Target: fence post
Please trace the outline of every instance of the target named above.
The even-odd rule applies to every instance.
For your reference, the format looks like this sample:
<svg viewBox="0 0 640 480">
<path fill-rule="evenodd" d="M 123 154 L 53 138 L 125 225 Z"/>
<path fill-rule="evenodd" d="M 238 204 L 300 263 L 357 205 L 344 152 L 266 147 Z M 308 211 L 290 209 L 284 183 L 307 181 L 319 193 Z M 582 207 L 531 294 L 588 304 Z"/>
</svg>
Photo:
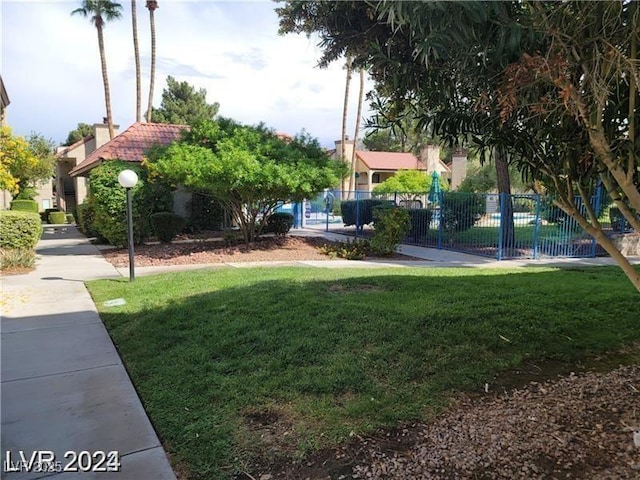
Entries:
<svg viewBox="0 0 640 480">
<path fill-rule="evenodd" d="M 354 194 L 354 196 L 356 204 L 356 226 L 355 237 L 357 240 L 358 236 L 358 231 L 360 227 L 360 218 L 359 197 L 358 190 L 356 190 Z"/>
<path fill-rule="evenodd" d="M 533 259 L 539 259 L 538 249 L 539 235 L 541 220 L 540 216 L 541 198 L 541 194 L 536 194 L 535 199 L 536 197 L 536 209 L 534 229 L 533 242 Z"/>
<path fill-rule="evenodd" d="M 498 239 L 497 260 L 499 261 L 503 259 L 503 249 L 504 227 L 505 224 L 504 219 L 505 211 L 504 204 L 506 200 L 505 195 L 507 195 L 503 192 L 499 194 L 499 203 L 498 203 L 500 211 L 498 233 Z"/>
<path fill-rule="evenodd" d="M 444 221 L 443 223 L 444 215 L 444 199 L 445 193 L 440 191 L 439 196 L 439 209 L 438 230 L 438 234 L 437 247 L 439 250 L 443 249 L 443 235 Z"/>
</svg>

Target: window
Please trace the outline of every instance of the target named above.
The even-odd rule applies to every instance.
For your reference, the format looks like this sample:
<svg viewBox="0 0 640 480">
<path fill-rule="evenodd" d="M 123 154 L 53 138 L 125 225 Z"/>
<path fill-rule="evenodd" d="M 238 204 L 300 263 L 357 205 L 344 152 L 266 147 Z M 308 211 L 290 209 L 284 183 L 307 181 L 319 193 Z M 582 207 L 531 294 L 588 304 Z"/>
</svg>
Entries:
<svg viewBox="0 0 640 480">
<path fill-rule="evenodd" d="M 51 204 L 50 199 L 43 199 L 42 202 L 42 209 L 45 210 L 49 209 L 51 208 Z"/>
<path fill-rule="evenodd" d="M 372 176 L 372 183 L 381 183 L 380 180 L 380 173 L 373 173 Z"/>
</svg>

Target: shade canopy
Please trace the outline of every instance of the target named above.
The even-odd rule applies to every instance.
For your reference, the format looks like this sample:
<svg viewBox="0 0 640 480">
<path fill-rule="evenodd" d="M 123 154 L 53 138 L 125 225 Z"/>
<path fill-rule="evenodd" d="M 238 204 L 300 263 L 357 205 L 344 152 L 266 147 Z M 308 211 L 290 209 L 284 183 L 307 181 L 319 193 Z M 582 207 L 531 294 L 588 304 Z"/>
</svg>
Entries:
<svg viewBox="0 0 640 480">
<path fill-rule="evenodd" d="M 442 191 L 440 184 L 440 174 L 435 170 L 432 174 L 432 181 L 428 197 L 429 202 L 436 203 L 440 201 L 440 195 Z"/>
</svg>

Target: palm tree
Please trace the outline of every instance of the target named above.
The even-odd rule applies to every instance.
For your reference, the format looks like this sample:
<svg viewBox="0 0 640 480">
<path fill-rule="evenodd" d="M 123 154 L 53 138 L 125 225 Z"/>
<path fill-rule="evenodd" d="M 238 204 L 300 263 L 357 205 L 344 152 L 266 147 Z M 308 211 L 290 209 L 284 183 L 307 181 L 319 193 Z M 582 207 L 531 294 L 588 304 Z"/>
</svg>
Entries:
<svg viewBox="0 0 640 480">
<path fill-rule="evenodd" d="M 354 145 L 352 150 L 351 163 L 351 172 L 349 189 L 354 191 L 358 188 L 355 182 L 356 164 L 356 150 L 361 119 L 364 93 L 364 71 L 361 67 L 359 71 L 359 93 L 357 111 L 355 129 L 353 140 Z"/>
<path fill-rule="evenodd" d="M 121 17 L 121 4 L 108 0 L 82 0 L 80 8 L 73 10 L 71 14 L 79 14 L 86 18 L 89 17 L 91 22 L 97 29 L 99 49 L 105 95 L 105 102 L 110 140 L 114 137 L 113 119 L 111 110 L 111 106 L 109 86 L 103 36 L 103 28 L 105 23 Z"/>
<path fill-rule="evenodd" d="M 141 122 L 141 74 L 139 48 L 138 43 L 137 20 L 137 13 L 136 0 L 131 0 L 132 20 L 133 37 L 136 78 L 136 122 Z"/>
<path fill-rule="evenodd" d="M 154 12 L 158 7 L 158 0 L 146 0 L 146 7 L 149 11 L 151 35 L 151 60 L 150 83 L 148 106 L 146 114 L 147 122 L 151 122 L 152 108 L 154 88 L 156 61 L 156 47 L 155 24 Z"/>
<path fill-rule="evenodd" d="M 348 103 L 352 69 L 351 57 L 347 56 L 346 63 L 346 69 L 347 73 L 346 77 L 343 110 L 342 126 L 340 159 L 345 162 L 347 161 L 346 156 L 346 148 L 347 134 L 346 136 L 347 123 Z M 344 195 L 344 190 L 349 186 L 343 181 L 342 189 L 344 198 L 348 198 L 349 192 L 346 197 Z M 353 176 L 353 171 L 350 175 Z"/>
</svg>

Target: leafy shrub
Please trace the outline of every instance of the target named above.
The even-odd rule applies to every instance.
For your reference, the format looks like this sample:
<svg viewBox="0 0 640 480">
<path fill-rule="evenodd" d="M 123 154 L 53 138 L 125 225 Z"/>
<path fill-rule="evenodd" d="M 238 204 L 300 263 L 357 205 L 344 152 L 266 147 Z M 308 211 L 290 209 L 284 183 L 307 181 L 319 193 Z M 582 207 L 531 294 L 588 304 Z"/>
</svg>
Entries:
<svg viewBox="0 0 640 480">
<path fill-rule="evenodd" d="M 389 256 L 393 254 L 402 240 L 410 230 L 410 216 L 406 209 L 397 207 L 389 208 L 385 206 L 374 208 L 374 224 L 375 232 L 373 237 L 370 242 L 372 251 L 378 255 Z"/>
<path fill-rule="evenodd" d="M 363 199 L 359 200 L 342 201 L 340 204 L 342 219 L 345 226 L 355 225 L 358 228 L 373 222 L 373 208 L 383 205 L 393 205 L 392 201 L 376 199 Z"/>
<path fill-rule="evenodd" d="M 448 193 L 443 196 L 441 208 L 441 220 L 443 229 L 449 233 L 466 231 L 475 225 L 475 224 L 481 217 L 484 212 L 485 207 L 482 195 L 462 193 Z"/>
<path fill-rule="evenodd" d="M 33 249 L 41 237 L 43 229 L 39 215 L 31 212 L 9 211 L 0 211 L 0 248 L 7 249 Z"/>
<path fill-rule="evenodd" d="M 56 211 L 54 212 L 50 212 L 48 218 L 49 223 L 52 224 L 65 224 L 66 222 L 66 216 L 65 212 Z"/>
<path fill-rule="evenodd" d="M 15 199 L 20 200 L 33 200 L 37 197 L 38 193 L 36 189 L 32 187 L 27 187 L 23 189 L 16 195 Z"/>
<path fill-rule="evenodd" d="M 433 213 L 431 209 L 412 209 L 407 211 L 410 218 L 410 229 L 407 236 L 414 242 L 418 242 L 427 236 L 432 218 Z"/>
<path fill-rule="evenodd" d="M 66 218 L 66 223 L 70 224 L 74 224 L 75 223 L 75 219 L 73 214 L 69 213 L 67 213 L 65 214 Z"/>
<path fill-rule="evenodd" d="M 319 247 L 320 252 L 332 258 L 342 258 L 350 260 L 364 260 L 371 252 L 371 243 L 367 240 L 360 240 L 354 239 L 353 241 L 339 242 L 331 244 L 326 244 Z"/>
<path fill-rule="evenodd" d="M 5 270 L 11 268 L 32 268 L 35 264 L 35 251 L 32 249 L 18 248 L 20 249 L 8 249 L 0 248 L 0 270 Z"/>
<path fill-rule="evenodd" d="M 263 230 L 263 233 L 274 233 L 279 236 L 283 236 L 287 234 L 293 226 L 294 218 L 292 214 L 285 212 L 276 212 L 269 217 Z"/>
<path fill-rule="evenodd" d="M 153 229 L 158 240 L 164 243 L 170 243 L 176 236 L 176 235 L 182 231 L 186 223 L 183 217 L 180 216 L 171 212 L 159 212 L 152 214 L 150 218 Z"/>
<path fill-rule="evenodd" d="M 223 227 L 224 215 L 224 209 L 220 201 L 208 194 L 196 191 L 192 193 L 192 197 L 188 204 L 189 216 L 187 223 L 187 229 L 192 232 L 199 232 L 205 230 L 218 230 Z"/>
<path fill-rule="evenodd" d="M 10 210 L 17 211 L 37 213 L 39 212 L 39 207 L 37 202 L 33 200 L 29 199 L 17 199 L 12 201 L 10 206 Z"/>
<path fill-rule="evenodd" d="M 131 189 L 133 212 L 134 243 L 139 244 L 149 237 L 152 231 L 150 217 L 153 213 L 172 210 L 172 198 L 171 191 L 168 185 L 160 182 L 153 182 L 149 180 L 147 171 L 139 165 L 116 160 L 103 163 L 91 171 L 90 178 L 90 197 L 95 210 L 94 225 L 96 232 L 114 246 L 126 246 L 127 239 L 126 190 L 119 185 L 117 178 L 119 173 L 125 169 L 132 169 L 138 174 L 139 180 L 136 186 Z"/>
<path fill-rule="evenodd" d="M 87 237 L 95 237 L 98 235 L 95 229 L 94 223 L 95 221 L 95 210 L 94 203 L 90 196 L 81 204 L 77 206 L 77 217 L 79 230 Z"/>
</svg>

